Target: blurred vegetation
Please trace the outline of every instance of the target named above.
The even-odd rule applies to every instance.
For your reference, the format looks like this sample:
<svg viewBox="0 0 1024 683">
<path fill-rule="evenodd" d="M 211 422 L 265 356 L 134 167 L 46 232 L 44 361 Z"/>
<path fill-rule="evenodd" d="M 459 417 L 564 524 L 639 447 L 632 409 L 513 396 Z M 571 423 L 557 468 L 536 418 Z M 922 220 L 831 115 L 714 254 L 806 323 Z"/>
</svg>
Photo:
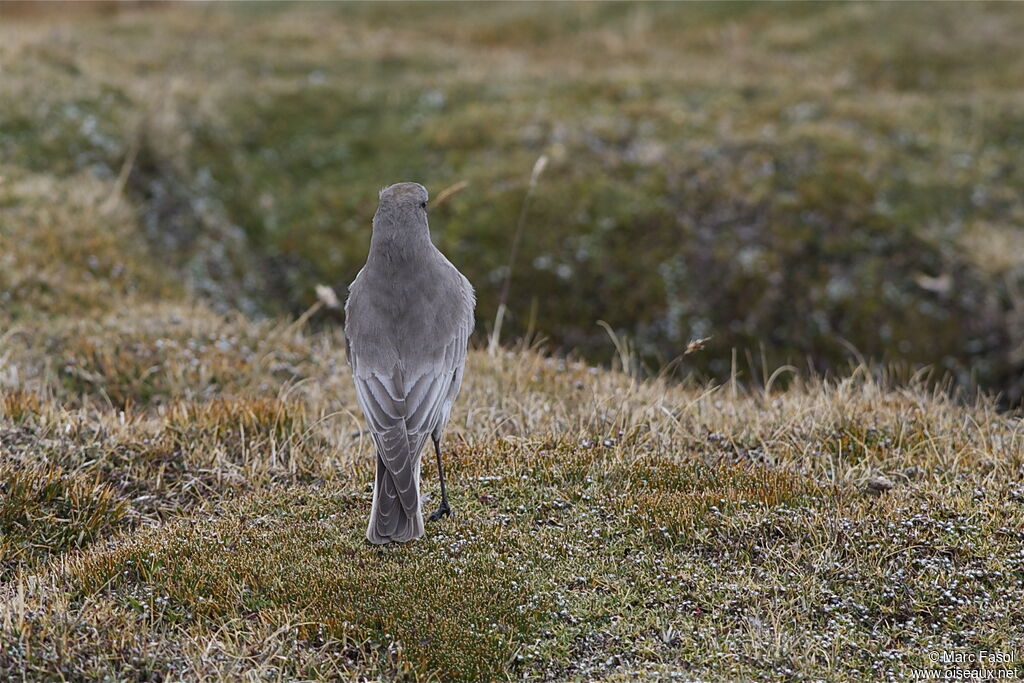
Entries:
<svg viewBox="0 0 1024 683">
<path fill-rule="evenodd" d="M 7 164 L 62 177 L 85 173 L 113 178 L 129 156 L 128 192 L 142 205 L 150 243 L 160 258 L 187 268 L 191 286 L 220 304 L 253 314 L 300 313 L 314 300 L 314 283 L 349 283 L 364 260 L 377 189 L 396 180 L 419 179 L 436 194 L 462 179 L 471 185 L 432 214 L 434 238 L 478 288 L 480 328 L 492 322 L 514 227 L 534 159 L 545 153 L 551 160 L 530 207 L 510 300 L 512 337 L 532 331 L 594 360 L 608 360 L 612 347 L 598 319 L 628 338 L 650 370 L 677 359 L 691 338 L 712 336 L 706 352 L 688 357 L 679 371 L 727 379 L 736 348 L 741 372 L 751 379 L 785 363 L 826 371 L 844 365 L 853 354 L 916 367 L 928 363 L 970 388 L 979 385 L 1018 401 L 1024 390 L 1024 173 L 1017 154 L 1024 137 L 1023 54 L 1017 47 L 1024 11 L 1009 5 L 826 5 L 498 4 L 475 7 L 433 4 L 179 6 L 60 30 L 5 68 L 5 96 L 0 111 L 0 152 Z"/>
<path fill-rule="evenodd" d="M 157 256 L 188 268 L 193 286 L 223 306 L 254 313 L 299 312 L 312 303 L 314 283 L 348 284 L 366 256 L 377 188 L 398 179 L 422 180 L 434 193 L 465 178 L 471 185 L 432 214 L 434 239 L 478 288 L 480 328 L 492 321 L 516 218 L 532 164 L 542 154 L 552 159 L 530 206 L 510 300 L 512 337 L 536 331 L 557 345 L 604 361 L 612 350 L 599 319 L 630 339 L 648 369 L 663 368 L 695 337 L 713 337 L 705 352 L 687 357 L 681 371 L 727 379 L 737 349 L 740 373 L 756 378 L 785 363 L 825 370 L 843 366 L 852 353 L 917 366 L 928 363 L 969 387 L 979 385 L 1018 400 L 1024 390 L 1024 171 L 1015 152 L 1024 137 L 1024 102 L 1019 90 L 1024 58 L 1017 45 L 1024 12 L 1005 5 L 754 5 L 496 4 L 467 12 L 460 5 L 260 5 L 131 13 L 25 48 L 34 52 L 5 69 L 6 89 L 19 92 L 0 107 L 0 149 L 6 162 L 43 174 L 117 176 L 129 156 L 128 190 L 139 202 Z M 26 306 L 22 282 L 7 305 Z"/>
</svg>

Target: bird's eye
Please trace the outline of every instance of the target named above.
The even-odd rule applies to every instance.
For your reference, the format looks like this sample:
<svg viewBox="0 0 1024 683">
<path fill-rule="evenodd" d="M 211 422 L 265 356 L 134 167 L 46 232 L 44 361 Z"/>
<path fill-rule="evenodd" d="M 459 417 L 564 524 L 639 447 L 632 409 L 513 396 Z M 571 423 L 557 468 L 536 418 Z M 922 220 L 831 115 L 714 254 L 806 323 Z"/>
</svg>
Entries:
<svg viewBox="0 0 1024 683">
<path fill-rule="evenodd" d="M 420 203 L 420 207 L 426 210 L 427 204 L 425 201 Z"/>
</svg>

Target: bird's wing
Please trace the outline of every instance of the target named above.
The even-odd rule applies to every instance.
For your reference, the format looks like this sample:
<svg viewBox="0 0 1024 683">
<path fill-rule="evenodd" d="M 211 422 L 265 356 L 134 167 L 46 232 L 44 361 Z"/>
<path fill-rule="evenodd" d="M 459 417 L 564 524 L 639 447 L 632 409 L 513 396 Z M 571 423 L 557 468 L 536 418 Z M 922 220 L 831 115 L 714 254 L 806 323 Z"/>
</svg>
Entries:
<svg viewBox="0 0 1024 683">
<path fill-rule="evenodd" d="M 351 355 L 358 400 L 367 418 L 377 451 L 394 487 L 387 486 L 380 494 L 398 499 L 408 515 L 414 515 L 418 506 L 415 477 L 419 458 L 427 439 L 450 410 L 452 399 L 452 386 L 460 380 L 468 335 L 459 333 L 434 360 L 417 368 L 395 366 L 389 370 L 369 367 L 359 362 L 357 353 Z"/>
<path fill-rule="evenodd" d="M 446 385 L 444 395 L 436 413 L 432 417 L 431 432 L 439 438 L 441 432 L 447 424 L 453 404 L 459 393 L 463 376 L 469 338 L 473 329 L 473 319 L 471 311 L 461 326 L 454 340 L 445 351 L 445 369 L 449 380 Z"/>
<path fill-rule="evenodd" d="M 416 475 L 419 455 L 423 449 L 426 435 L 419 434 L 409 429 L 408 416 L 409 402 L 401 370 L 396 366 L 390 375 L 373 371 L 361 372 L 354 377 L 358 400 L 368 421 L 378 457 L 390 476 L 383 479 L 384 485 L 378 494 L 393 502 L 397 498 L 401 506 L 381 505 L 382 510 L 397 510 L 401 508 L 409 518 L 414 518 L 419 506 L 416 483 Z M 378 520 L 385 528 L 389 527 L 389 520 Z"/>
</svg>

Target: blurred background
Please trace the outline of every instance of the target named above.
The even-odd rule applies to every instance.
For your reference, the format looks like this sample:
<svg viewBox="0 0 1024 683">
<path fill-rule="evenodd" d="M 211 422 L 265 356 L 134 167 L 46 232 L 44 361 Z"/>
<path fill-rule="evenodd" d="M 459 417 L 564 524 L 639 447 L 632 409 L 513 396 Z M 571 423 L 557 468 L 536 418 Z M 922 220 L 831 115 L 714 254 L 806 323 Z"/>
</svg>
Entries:
<svg viewBox="0 0 1024 683">
<path fill-rule="evenodd" d="M 735 373 L 756 385 L 787 363 L 802 372 L 847 372 L 851 362 L 876 361 L 908 376 L 926 366 L 965 389 L 998 392 L 1008 407 L 1024 396 L 1024 71 L 1024 7 L 1012 4 L 640 4 L 636 3 L 352 4 L 2 3 L 0 7 L 0 179 L 0 228 L 12 235 L 21 196 L 3 187 L 30 182 L 54 208 L 61 200 L 45 188 L 103 182 L 136 213 L 148 255 L 181 276 L 159 286 L 100 230 L 70 241 L 56 207 L 49 222 L 32 213 L 30 238 L 7 244 L 0 280 L 0 309 L 11 320 L 112 306 L 103 289 L 31 277 L 29 269 L 55 260 L 125 289 L 181 286 L 223 310 L 258 316 L 299 315 L 316 301 L 315 284 L 330 283 L 342 297 L 365 257 L 379 188 L 402 179 L 423 182 L 434 196 L 464 181 L 468 184 L 430 213 L 435 242 L 476 286 L 480 337 L 492 328 L 517 222 L 523 217 L 502 340 L 527 339 L 604 364 L 627 354 L 635 370 L 723 381 Z M 542 155 L 549 162 L 531 189 L 531 170 Z M 709 338 L 701 351 L 681 357 L 691 340 Z M 621 355 L 598 320 L 615 332 Z"/>
</svg>

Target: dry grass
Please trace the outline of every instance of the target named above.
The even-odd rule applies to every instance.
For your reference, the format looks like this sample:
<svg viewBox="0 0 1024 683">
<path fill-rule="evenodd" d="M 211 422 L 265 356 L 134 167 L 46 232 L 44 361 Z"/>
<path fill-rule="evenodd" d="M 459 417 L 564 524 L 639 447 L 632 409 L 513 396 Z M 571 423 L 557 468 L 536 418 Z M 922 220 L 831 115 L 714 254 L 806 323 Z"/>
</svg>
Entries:
<svg viewBox="0 0 1024 683">
<path fill-rule="evenodd" d="M 128 407 L 107 402 L 94 386 L 134 386 L 148 366 L 129 353 L 89 367 L 97 382 L 77 385 L 46 369 L 47 359 L 22 349 L 20 375 L 38 377 L 36 390 L 4 393 L 0 449 L 11 473 L 40 461 L 50 463 L 50 474 L 13 476 L 4 514 L 19 531 L 6 542 L 5 671 L 144 677 L 169 671 L 186 678 L 373 676 L 388 678 L 623 678 L 675 671 L 688 678 L 897 677 L 935 648 L 1008 648 L 1020 635 L 1024 575 L 1020 474 L 1024 465 L 1024 425 L 981 401 L 973 406 L 921 387 L 899 387 L 863 367 L 846 380 L 799 382 L 783 394 L 637 380 L 531 351 L 474 352 L 449 444 L 449 474 L 457 516 L 432 527 L 422 543 L 378 551 L 361 541 L 369 503 L 370 459 L 335 332 L 307 333 L 291 326 L 220 317 L 197 306 L 162 305 L 115 329 L 121 346 L 175 338 L 180 348 L 203 348 L 211 338 L 230 338 L 232 371 L 195 390 L 208 356 L 167 355 L 151 383 L 163 387 L 159 395 L 132 390 Z M 96 333 L 63 337 L 68 354 L 95 347 Z M 263 358 L 271 346 L 289 354 L 289 373 Z M 892 485 L 883 491 L 868 484 L 881 476 Z"/>
</svg>

